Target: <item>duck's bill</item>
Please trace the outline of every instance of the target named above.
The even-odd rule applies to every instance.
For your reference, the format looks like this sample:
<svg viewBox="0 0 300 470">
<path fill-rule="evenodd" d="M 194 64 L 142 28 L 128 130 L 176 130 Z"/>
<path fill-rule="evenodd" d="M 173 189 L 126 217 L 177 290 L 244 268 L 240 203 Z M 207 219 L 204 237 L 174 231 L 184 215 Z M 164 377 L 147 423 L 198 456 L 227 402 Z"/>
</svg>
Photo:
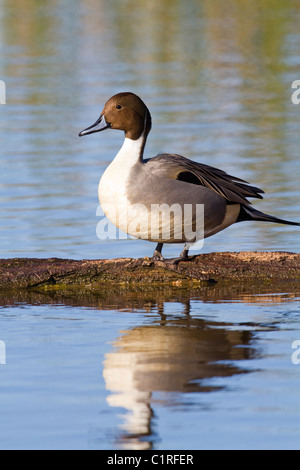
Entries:
<svg viewBox="0 0 300 470">
<path fill-rule="evenodd" d="M 110 123 L 107 123 L 104 117 L 104 115 L 101 115 L 97 121 L 94 124 L 83 130 L 79 133 L 79 136 L 82 136 L 90 134 L 104 130 L 110 127 Z"/>
</svg>

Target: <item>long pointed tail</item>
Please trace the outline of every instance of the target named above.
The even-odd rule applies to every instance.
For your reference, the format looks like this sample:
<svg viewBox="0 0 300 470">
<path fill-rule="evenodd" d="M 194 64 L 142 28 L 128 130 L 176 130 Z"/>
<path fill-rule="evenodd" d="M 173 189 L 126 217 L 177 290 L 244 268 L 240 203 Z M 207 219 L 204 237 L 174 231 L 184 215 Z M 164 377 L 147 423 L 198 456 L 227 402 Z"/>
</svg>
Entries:
<svg viewBox="0 0 300 470">
<path fill-rule="evenodd" d="M 241 205 L 241 208 L 239 216 L 237 222 L 251 220 L 262 221 L 267 222 L 271 222 L 280 224 L 284 224 L 296 226 L 300 226 L 300 223 L 291 221 L 289 221 L 272 216 L 259 211 L 250 206 Z"/>
</svg>

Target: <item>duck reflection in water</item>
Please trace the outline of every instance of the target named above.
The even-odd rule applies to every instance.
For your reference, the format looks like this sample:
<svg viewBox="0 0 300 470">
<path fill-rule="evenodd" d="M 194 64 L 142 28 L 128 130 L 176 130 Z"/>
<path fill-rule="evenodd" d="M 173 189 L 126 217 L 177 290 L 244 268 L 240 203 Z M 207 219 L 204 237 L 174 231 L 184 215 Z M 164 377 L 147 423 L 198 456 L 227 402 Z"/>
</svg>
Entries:
<svg viewBox="0 0 300 470">
<path fill-rule="evenodd" d="M 253 333 L 248 330 L 236 327 L 231 324 L 222 324 L 188 316 L 189 304 L 185 306 L 185 316 L 161 315 L 158 321 L 148 325 L 138 326 L 123 332 L 115 342 L 113 350 L 105 356 L 103 373 L 107 389 L 111 393 L 106 400 L 111 407 L 119 407 L 126 410 L 122 417 L 121 431 L 118 441 L 119 446 L 124 449 L 150 449 L 157 438 L 153 430 L 153 404 L 176 406 L 183 403 L 180 394 L 192 392 L 213 392 L 223 388 L 222 385 L 215 386 L 210 379 L 231 376 L 248 372 L 247 370 L 237 366 L 236 361 L 248 359 L 255 356 L 251 343 Z"/>
</svg>

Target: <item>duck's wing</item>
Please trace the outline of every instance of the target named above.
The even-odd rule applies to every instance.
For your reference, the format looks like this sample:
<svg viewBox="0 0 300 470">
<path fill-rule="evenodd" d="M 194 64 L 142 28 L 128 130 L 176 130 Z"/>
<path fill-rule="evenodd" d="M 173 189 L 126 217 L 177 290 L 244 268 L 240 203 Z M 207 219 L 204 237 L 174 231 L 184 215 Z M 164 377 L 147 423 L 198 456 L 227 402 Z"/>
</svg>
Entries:
<svg viewBox="0 0 300 470">
<path fill-rule="evenodd" d="M 195 162 L 176 154 L 160 154 L 155 157 L 145 161 L 147 169 L 155 176 L 164 178 L 184 181 L 188 183 L 204 186 L 210 189 L 225 198 L 228 202 L 248 205 L 252 204 L 246 199 L 249 197 L 262 199 L 261 195 L 264 191 L 256 187 L 249 185 L 246 181 L 228 174 L 222 170 L 201 163 Z"/>
</svg>

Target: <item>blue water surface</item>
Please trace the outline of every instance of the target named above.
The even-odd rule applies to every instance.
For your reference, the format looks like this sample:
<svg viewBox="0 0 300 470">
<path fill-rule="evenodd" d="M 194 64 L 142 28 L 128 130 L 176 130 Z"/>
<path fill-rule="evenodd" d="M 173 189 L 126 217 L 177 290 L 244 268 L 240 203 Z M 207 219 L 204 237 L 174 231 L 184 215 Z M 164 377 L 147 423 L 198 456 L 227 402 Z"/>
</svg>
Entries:
<svg viewBox="0 0 300 470">
<path fill-rule="evenodd" d="M 212 0 L 136 2 L 59 0 L 42 4 L 34 1 L 6 0 L 0 1 L 0 79 L 6 82 L 6 104 L 0 106 L 0 258 L 26 257 L 87 259 L 152 256 L 154 244 L 138 240 L 99 240 L 96 234 L 99 178 L 122 144 L 123 133 L 111 130 L 79 139 L 78 132 L 95 122 L 109 96 L 121 91 L 133 91 L 142 97 L 151 111 L 153 124 L 145 152 L 147 158 L 162 152 L 173 152 L 222 169 L 265 190 L 264 200 L 255 202 L 256 208 L 280 217 L 300 221 L 299 106 L 292 103 L 292 82 L 300 78 L 300 8 L 295 2 L 265 1 L 247 2 Z M 117 293 L 108 300 L 102 296 L 47 293 L 2 293 L 0 297 L 0 345 L 5 345 L 5 357 L 0 355 L 0 449 L 256 449 L 300 448 L 299 367 L 292 359 L 294 341 L 299 340 L 300 289 L 295 281 L 279 291 L 271 284 L 267 290 L 230 292 L 211 289 L 146 296 L 137 301 Z M 289 251 L 299 253 L 299 228 L 274 224 L 239 223 L 205 241 L 202 252 L 227 251 Z M 165 246 L 165 256 L 177 256 L 182 247 Z"/>
</svg>

